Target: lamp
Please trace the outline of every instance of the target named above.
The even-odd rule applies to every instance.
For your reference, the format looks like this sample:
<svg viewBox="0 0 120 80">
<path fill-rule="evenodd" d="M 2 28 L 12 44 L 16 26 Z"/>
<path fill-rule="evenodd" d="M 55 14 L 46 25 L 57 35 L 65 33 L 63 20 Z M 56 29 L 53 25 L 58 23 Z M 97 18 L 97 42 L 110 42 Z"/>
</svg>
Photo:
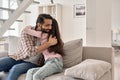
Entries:
<svg viewBox="0 0 120 80">
<path fill-rule="evenodd" d="M 118 41 L 118 35 L 120 32 L 119 33 L 118 29 L 113 29 L 113 34 L 115 34 L 115 41 Z"/>
</svg>

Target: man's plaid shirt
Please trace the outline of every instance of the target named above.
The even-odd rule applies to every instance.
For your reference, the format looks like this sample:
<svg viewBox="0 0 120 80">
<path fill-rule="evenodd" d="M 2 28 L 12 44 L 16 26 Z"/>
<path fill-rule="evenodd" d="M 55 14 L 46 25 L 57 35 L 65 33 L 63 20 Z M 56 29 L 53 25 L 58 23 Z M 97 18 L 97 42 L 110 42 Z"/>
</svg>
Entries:
<svg viewBox="0 0 120 80">
<path fill-rule="evenodd" d="M 35 48 L 36 42 L 36 40 L 37 42 L 36 37 L 33 36 L 26 33 L 25 33 L 24 29 L 21 33 L 20 43 L 20 47 L 17 53 L 15 54 L 18 60 L 27 58 L 31 56 L 33 56 L 37 54 L 37 49 Z"/>
</svg>

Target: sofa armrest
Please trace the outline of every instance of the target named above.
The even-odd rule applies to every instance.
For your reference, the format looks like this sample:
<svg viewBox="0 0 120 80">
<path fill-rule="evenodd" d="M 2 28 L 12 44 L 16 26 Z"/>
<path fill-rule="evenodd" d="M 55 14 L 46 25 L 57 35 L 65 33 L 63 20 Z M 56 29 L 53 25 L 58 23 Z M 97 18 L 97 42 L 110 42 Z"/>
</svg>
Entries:
<svg viewBox="0 0 120 80">
<path fill-rule="evenodd" d="M 114 80 L 114 49 L 111 47 L 94 47 L 88 46 L 84 46 L 83 49 L 83 60 L 88 59 L 96 59 L 106 61 L 110 63 L 111 63 L 112 67 L 111 72 L 112 80 Z"/>
<path fill-rule="evenodd" d="M 8 52 L 0 52 L 0 58 L 3 57 L 4 57 L 8 56 Z"/>
</svg>

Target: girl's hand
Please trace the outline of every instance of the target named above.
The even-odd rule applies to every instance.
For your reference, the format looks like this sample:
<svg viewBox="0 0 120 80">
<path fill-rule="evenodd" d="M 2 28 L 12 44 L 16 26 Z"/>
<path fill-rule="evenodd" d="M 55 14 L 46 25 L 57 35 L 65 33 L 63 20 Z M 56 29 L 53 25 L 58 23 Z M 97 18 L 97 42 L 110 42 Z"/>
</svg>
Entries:
<svg viewBox="0 0 120 80">
<path fill-rule="evenodd" d="M 50 46 L 56 45 L 58 41 L 57 41 L 56 37 L 52 37 L 52 35 L 50 35 L 48 42 Z"/>
</svg>

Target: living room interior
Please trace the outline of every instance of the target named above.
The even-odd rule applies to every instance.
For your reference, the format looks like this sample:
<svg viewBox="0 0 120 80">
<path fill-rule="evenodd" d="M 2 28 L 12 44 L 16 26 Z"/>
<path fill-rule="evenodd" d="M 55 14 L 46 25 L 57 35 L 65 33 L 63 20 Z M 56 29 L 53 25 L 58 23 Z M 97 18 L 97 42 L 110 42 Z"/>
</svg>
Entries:
<svg viewBox="0 0 120 80">
<path fill-rule="evenodd" d="M 113 77 L 109 80 L 120 80 L 119 74 L 120 72 L 120 62 L 119 64 L 120 56 L 120 50 L 119 52 L 120 46 L 120 22 L 119 24 L 120 19 L 119 15 L 120 13 L 119 6 L 120 0 L 34 0 L 34 3 L 33 0 L 28 0 L 29 4 L 23 0 L 0 0 L 0 53 L 5 52 L 11 54 L 16 52 L 18 47 L 17 46 L 13 46 L 13 44 L 19 44 L 17 41 L 20 36 L 22 29 L 29 25 L 35 26 L 36 24 L 36 20 L 37 16 L 41 13 L 46 13 L 50 14 L 55 18 L 56 18 L 59 24 L 59 27 L 62 39 L 63 39 L 64 43 L 74 40 L 78 39 L 82 39 L 83 41 L 83 46 L 91 47 L 110 48 L 114 47 L 113 48 L 111 59 L 113 64 L 112 69 L 113 67 Z M 25 7 L 20 8 L 17 12 L 17 6 L 18 8 L 21 4 L 25 6 Z M 85 14 L 77 14 L 77 12 L 80 13 L 85 12 Z M 27 4 L 26 5 L 22 4 L 22 1 Z M 101 80 L 106 80 L 104 79 L 98 79 Z M 105 55 L 102 53 L 101 53 L 101 54 Z"/>
</svg>

